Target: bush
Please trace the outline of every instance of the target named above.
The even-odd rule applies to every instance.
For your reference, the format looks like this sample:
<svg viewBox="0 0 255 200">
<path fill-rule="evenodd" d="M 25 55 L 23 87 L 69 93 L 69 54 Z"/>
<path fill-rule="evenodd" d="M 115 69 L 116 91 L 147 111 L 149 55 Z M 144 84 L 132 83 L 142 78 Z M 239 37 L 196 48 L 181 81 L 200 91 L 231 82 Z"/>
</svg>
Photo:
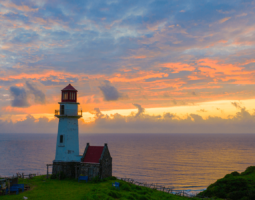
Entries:
<svg viewBox="0 0 255 200">
<path fill-rule="evenodd" d="M 107 177 L 101 180 L 104 181 L 113 180 L 117 180 L 117 178 L 113 176 L 109 177 Z"/>
<path fill-rule="evenodd" d="M 147 196 L 143 195 L 141 196 L 140 196 L 139 200 L 149 200 L 149 198 Z"/>
<path fill-rule="evenodd" d="M 120 186 L 121 190 L 130 191 L 131 191 L 131 187 L 127 184 L 123 183 L 125 184 L 121 184 L 121 188 Z"/>
<path fill-rule="evenodd" d="M 62 180 L 66 178 L 66 176 L 64 172 L 62 170 L 61 172 L 56 174 L 53 174 L 49 177 L 52 179 L 58 179 Z"/>
<path fill-rule="evenodd" d="M 98 183 L 102 181 L 99 176 L 97 176 L 93 178 L 89 181 L 92 183 Z"/>
<path fill-rule="evenodd" d="M 56 179 L 57 178 L 56 174 L 52 174 L 50 177 L 50 179 Z"/>
<path fill-rule="evenodd" d="M 107 194 L 110 196 L 114 198 L 120 198 L 122 196 L 119 192 L 113 191 L 111 191 Z"/>
<path fill-rule="evenodd" d="M 59 179 L 62 180 L 66 178 L 66 176 L 64 172 L 62 170 L 59 175 Z"/>
<path fill-rule="evenodd" d="M 129 200 L 135 200 L 137 199 L 133 196 L 131 195 L 126 198 Z"/>
<path fill-rule="evenodd" d="M 234 191 L 236 192 L 232 192 L 227 195 L 228 198 L 232 200 L 239 200 L 243 198 L 244 197 L 246 197 L 247 193 L 247 191 Z"/>
<path fill-rule="evenodd" d="M 246 178 L 244 175 L 255 174 L 255 167 L 251 166 L 253 167 L 248 167 L 244 172 L 240 174 L 236 171 L 226 175 L 224 178 L 218 180 L 214 183 L 209 186 L 206 190 L 202 192 L 197 195 L 199 197 L 211 197 L 226 198 L 232 200 L 254 200 L 255 198 L 255 180 L 252 180 L 251 177 Z"/>
<path fill-rule="evenodd" d="M 239 176 L 241 174 L 239 172 L 235 171 L 230 174 L 234 176 Z"/>
<path fill-rule="evenodd" d="M 131 197 L 134 197 L 134 199 L 138 199 L 139 197 L 139 195 L 133 192 L 129 193 L 133 196 Z"/>
<path fill-rule="evenodd" d="M 242 175 L 247 175 L 251 174 L 255 172 L 255 166 L 251 166 L 249 167 L 245 170 L 245 171 L 240 174 Z"/>
</svg>

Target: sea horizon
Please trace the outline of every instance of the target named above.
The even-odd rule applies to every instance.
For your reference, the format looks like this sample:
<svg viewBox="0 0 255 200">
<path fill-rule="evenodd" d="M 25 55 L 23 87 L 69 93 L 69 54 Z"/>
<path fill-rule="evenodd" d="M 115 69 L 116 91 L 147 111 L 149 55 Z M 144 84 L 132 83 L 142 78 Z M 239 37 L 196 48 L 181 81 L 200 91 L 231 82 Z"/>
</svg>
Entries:
<svg viewBox="0 0 255 200">
<path fill-rule="evenodd" d="M 177 190 L 200 190 L 204 189 L 210 184 L 229 173 L 236 171 L 240 172 L 245 170 L 248 166 L 255 165 L 252 161 L 255 156 L 255 147 L 253 147 L 255 140 L 255 134 L 203 134 L 199 133 L 195 134 L 191 133 L 165 134 L 151 134 L 118 134 L 114 133 L 110 134 L 87 134 L 79 134 L 80 140 L 80 153 L 81 155 L 87 143 L 93 146 L 102 146 L 107 142 L 113 161 L 113 176 L 124 178 L 131 178 L 137 181 L 157 184 L 168 187 L 172 187 Z M 43 134 L 19 133 L 0 134 L 1 139 L 0 142 L 1 161 L 0 176 L 11 176 L 17 173 L 31 173 L 46 174 L 46 164 L 50 164 L 54 160 L 57 134 L 53 134 L 47 133 Z"/>
</svg>

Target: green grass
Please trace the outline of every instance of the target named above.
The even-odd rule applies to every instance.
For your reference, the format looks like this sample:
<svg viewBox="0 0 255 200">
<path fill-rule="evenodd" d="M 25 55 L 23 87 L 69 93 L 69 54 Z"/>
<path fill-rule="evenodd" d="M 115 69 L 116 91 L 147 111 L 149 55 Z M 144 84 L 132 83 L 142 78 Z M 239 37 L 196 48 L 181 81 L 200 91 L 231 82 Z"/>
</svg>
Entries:
<svg viewBox="0 0 255 200">
<path fill-rule="evenodd" d="M 66 179 L 62 180 L 52 179 L 48 179 L 44 176 L 38 176 L 31 179 L 20 179 L 18 183 L 22 183 L 30 185 L 31 189 L 25 192 L 22 192 L 18 195 L 12 195 L 0 196 L 1 200 L 21 200 L 23 196 L 28 197 L 28 200 L 46 200 L 44 199 L 51 200 L 110 200 L 118 199 L 123 200 L 187 200 L 191 198 L 177 196 L 158 191 L 144 187 L 137 186 L 123 181 L 118 180 L 120 183 L 120 190 L 116 190 L 112 185 L 113 180 L 108 180 L 97 183 L 87 182 L 89 183 L 83 182 L 78 183 L 78 181 L 73 179 Z"/>
<path fill-rule="evenodd" d="M 227 174 L 224 178 L 218 180 L 214 183 L 210 185 L 207 189 L 199 194 L 199 196 L 211 197 L 215 197 L 233 200 L 254 200 L 255 198 L 255 166 L 250 166 L 252 167 L 248 167 L 245 171 L 240 174 L 237 172 L 232 172 L 231 174 Z"/>
</svg>

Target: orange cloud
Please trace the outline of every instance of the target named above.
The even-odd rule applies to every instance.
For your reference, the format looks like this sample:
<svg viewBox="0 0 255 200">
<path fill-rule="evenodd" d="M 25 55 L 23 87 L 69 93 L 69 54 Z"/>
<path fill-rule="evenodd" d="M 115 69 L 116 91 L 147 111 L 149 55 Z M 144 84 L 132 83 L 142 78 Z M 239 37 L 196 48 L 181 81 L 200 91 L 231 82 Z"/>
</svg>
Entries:
<svg viewBox="0 0 255 200">
<path fill-rule="evenodd" d="M 161 78 L 166 77 L 169 75 L 166 73 L 161 72 L 147 71 L 138 71 L 137 73 L 133 73 L 119 74 L 115 74 L 115 77 L 111 78 L 111 76 L 108 80 L 112 82 L 135 82 L 144 80 L 152 78 Z"/>
<path fill-rule="evenodd" d="M 229 64 L 219 63 L 219 61 L 218 60 L 214 60 L 206 58 L 205 59 L 201 59 L 197 61 L 197 64 L 200 66 L 207 66 L 205 67 L 199 67 L 199 70 L 203 72 L 210 73 L 208 75 L 213 77 L 217 75 L 217 73 L 221 72 L 222 73 L 226 75 L 240 74 L 240 73 L 244 74 L 248 73 L 241 70 L 244 68 L 237 66 L 232 65 L 234 64 Z M 208 68 L 209 67 L 211 68 Z"/>
<path fill-rule="evenodd" d="M 27 12 L 34 12 L 38 11 L 38 8 L 34 9 L 29 7 L 26 5 L 17 5 L 11 2 L 6 1 L 2 1 L 4 2 L 1 2 L 1 4 L 8 8 L 13 8 L 20 11 Z"/>
<path fill-rule="evenodd" d="M 219 23 L 223 23 L 229 20 L 230 18 L 231 20 L 231 17 L 228 17 L 224 18 L 220 20 L 219 19 Z"/>
<path fill-rule="evenodd" d="M 178 62 L 180 63 L 165 63 L 160 65 L 163 67 L 168 68 L 173 70 L 172 74 L 173 73 L 179 73 L 181 71 L 191 71 L 195 70 L 195 67 L 188 64 L 182 63 Z"/>
</svg>

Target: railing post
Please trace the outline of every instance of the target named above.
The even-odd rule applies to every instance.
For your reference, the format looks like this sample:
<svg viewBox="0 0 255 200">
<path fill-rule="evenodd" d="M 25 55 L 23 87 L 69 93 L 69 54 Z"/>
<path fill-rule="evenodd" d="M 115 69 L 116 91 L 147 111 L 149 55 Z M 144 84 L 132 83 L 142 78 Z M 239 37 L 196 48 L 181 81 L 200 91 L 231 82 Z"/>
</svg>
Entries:
<svg viewBox="0 0 255 200">
<path fill-rule="evenodd" d="M 47 180 L 48 178 L 48 163 L 47 165 Z"/>
</svg>

